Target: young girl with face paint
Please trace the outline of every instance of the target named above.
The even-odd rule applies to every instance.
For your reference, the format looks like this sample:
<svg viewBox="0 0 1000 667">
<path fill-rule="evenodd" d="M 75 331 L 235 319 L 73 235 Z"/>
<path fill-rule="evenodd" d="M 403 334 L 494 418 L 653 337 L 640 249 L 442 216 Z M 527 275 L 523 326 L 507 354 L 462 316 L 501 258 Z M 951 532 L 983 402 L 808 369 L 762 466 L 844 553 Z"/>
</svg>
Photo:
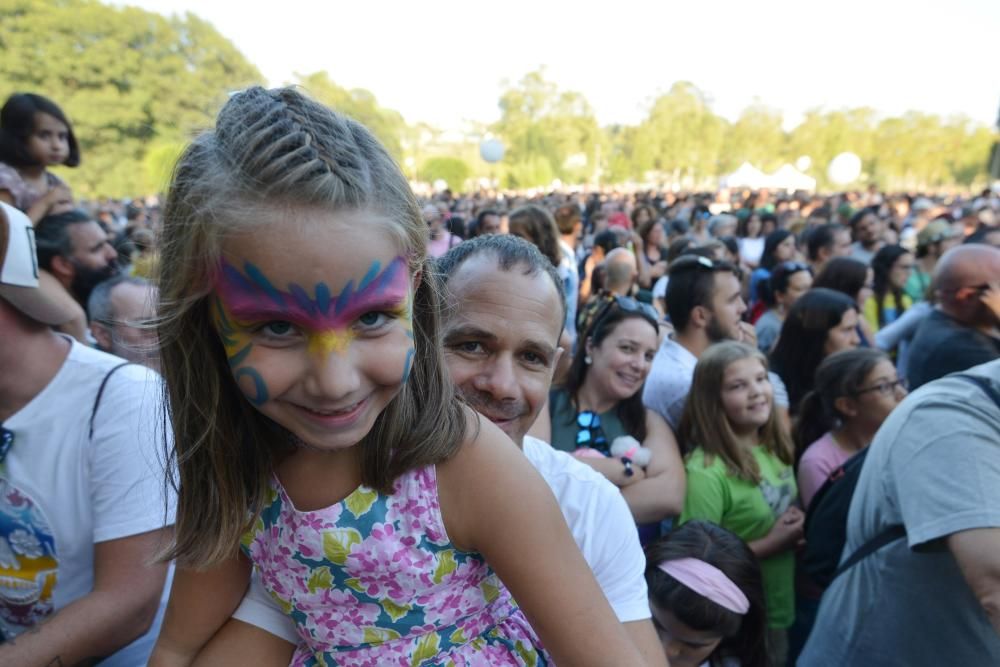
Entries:
<svg viewBox="0 0 1000 667">
<path fill-rule="evenodd" d="M 251 89 L 232 95 L 211 131 L 196 139 L 179 160 L 164 212 L 160 335 L 179 497 L 174 543 L 164 556 L 178 559 L 171 600 L 151 665 L 187 665 L 240 604 L 254 566 L 265 589 L 294 621 L 301 641 L 291 657 L 296 665 L 549 664 L 643 664 L 586 566 L 545 484 L 500 431 L 458 402 L 444 373 L 439 337 L 437 282 L 426 257 L 427 229 L 403 175 L 381 145 L 361 126 L 289 89 Z M 543 551 L 545 558 L 524 558 L 527 549 Z"/>
<path fill-rule="evenodd" d="M 767 667 L 766 613 L 761 571 L 756 557 L 743 541 L 733 533 L 710 522 L 693 520 L 647 547 L 645 574 L 654 624 L 671 667 Z"/>
<path fill-rule="evenodd" d="M 792 441 L 773 408 L 773 392 L 764 355 L 745 343 L 725 342 L 710 347 L 699 359 L 677 434 L 686 453 L 687 491 L 681 523 L 696 519 L 711 522 L 730 530 L 747 543 L 760 562 L 767 599 L 767 620 L 771 665 L 783 665 L 787 649 L 786 630 L 794 619 L 794 552 L 802 538 L 804 514 L 796 506 L 798 494 L 792 467 L 793 457 Z"/>
</svg>

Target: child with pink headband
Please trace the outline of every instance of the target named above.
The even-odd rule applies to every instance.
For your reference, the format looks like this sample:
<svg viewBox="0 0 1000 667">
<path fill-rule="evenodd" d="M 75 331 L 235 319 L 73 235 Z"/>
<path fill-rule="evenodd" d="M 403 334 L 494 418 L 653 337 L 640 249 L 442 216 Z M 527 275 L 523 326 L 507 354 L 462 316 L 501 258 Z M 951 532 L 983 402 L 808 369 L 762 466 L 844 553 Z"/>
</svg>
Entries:
<svg viewBox="0 0 1000 667">
<path fill-rule="evenodd" d="M 766 647 L 767 623 L 761 572 L 758 562 L 748 546 L 733 533 L 714 524 L 697 520 L 689 522 L 649 546 L 646 551 L 647 564 L 645 572 L 653 620 L 671 667 L 765 667 L 768 663 Z"/>
</svg>

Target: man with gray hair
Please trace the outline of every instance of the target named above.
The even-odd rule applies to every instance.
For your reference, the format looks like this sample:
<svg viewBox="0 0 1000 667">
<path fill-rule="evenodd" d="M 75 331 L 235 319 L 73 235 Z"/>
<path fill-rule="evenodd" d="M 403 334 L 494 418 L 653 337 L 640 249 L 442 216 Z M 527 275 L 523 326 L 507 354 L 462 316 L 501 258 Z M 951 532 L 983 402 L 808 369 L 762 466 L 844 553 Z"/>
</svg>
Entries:
<svg viewBox="0 0 1000 667">
<path fill-rule="evenodd" d="M 158 371 L 159 365 L 156 336 L 150 325 L 156 314 L 157 288 L 143 278 L 119 275 L 97 285 L 91 293 L 86 306 L 90 330 L 100 350 L 137 364 L 143 365 Z"/>
</svg>

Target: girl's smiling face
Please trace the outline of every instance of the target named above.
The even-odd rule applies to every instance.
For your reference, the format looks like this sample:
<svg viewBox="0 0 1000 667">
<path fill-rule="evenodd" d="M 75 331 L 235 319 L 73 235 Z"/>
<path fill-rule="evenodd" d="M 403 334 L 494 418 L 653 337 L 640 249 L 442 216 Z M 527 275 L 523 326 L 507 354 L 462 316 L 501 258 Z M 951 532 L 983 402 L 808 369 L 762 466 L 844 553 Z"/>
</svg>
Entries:
<svg viewBox="0 0 1000 667">
<path fill-rule="evenodd" d="M 773 395 L 773 389 L 764 366 L 758 358 L 748 357 L 732 362 L 724 371 L 722 385 L 722 401 L 723 409 L 734 431 L 738 433 L 753 432 L 766 424 L 771 414 Z"/>
<path fill-rule="evenodd" d="M 332 211 L 318 208 L 273 208 L 261 209 L 251 230 L 226 237 L 211 299 L 217 329 L 238 388 L 257 409 L 314 448 L 333 450 L 353 446 L 369 432 L 375 420 L 406 382 L 414 351 L 411 310 L 414 282 L 406 262 L 388 229 L 393 223 L 382 216 L 366 210 Z"/>
</svg>

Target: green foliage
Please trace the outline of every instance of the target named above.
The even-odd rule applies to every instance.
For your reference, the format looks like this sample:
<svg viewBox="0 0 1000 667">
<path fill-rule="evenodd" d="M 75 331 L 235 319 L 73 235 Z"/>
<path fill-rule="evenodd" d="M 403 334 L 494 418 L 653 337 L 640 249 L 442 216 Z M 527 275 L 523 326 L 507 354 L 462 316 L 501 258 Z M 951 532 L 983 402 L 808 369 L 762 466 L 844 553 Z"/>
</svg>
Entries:
<svg viewBox="0 0 1000 667">
<path fill-rule="evenodd" d="M 419 172 L 421 180 L 432 183 L 439 179 L 445 181 L 450 189 L 457 191 L 464 189 L 466 180 L 470 178 L 471 172 L 468 164 L 461 159 L 450 157 L 434 157 L 425 161 Z"/>
<path fill-rule="evenodd" d="M 499 101 L 501 117 L 493 129 L 503 140 L 506 150 L 502 163 L 508 167 L 506 179 L 508 185 L 514 187 L 546 186 L 555 178 L 585 182 L 593 172 L 599 144 L 604 136 L 586 99 L 579 93 L 571 91 L 560 91 L 555 84 L 545 79 L 542 70 L 527 73 L 516 85 L 503 92 Z"/>
<path fill-rule="evenodd" d="M 0 0 L 0 98 L 5 99 L 13 92 L 38 92 L 58 103 L 70 118 L 81 146 L 82 166 L 65 174 L 79 197 L 132 195 L 148 191 L 150 177 L 142 167 L 148 150 L 165 142 L 177 142 L 209 124 L 228 92 L 261 80 L 258 70 L 208 23 L 192 15 L 168 18 L 133 7 L 116 8 L 91 0 Z"/>
<path fill-rule="evenodd" d="M 540 70 L 528 73 L 499 97 L 500 120 L 491 127 L 474 128 L 461 142 L 436 140 L 441 133 L 422 125 L 408 125 L 398 112 L 380 106 L 371 91 L 340 87 L 323 71 L 297 76 L 297 81 L 317 99 L 367 125 L 397 159 L 407 156 L 407 173 L 427 182 L 443 178 L 454 189 L 462 188 L 471 177 L 497 177 L 508 187 L 525 188 L 548 185 L 557 177 L 567 183 L 647 181 L 691 187 L 708 186 L 746 160 L 767 171 L 807 154 L 813 161 L 809 173 L 827 188 L 826 167 L 835 155 L 848 150 L 860 155 L 865 169 L 861 180 L 888 189 L 921 189 L 952 185 L 974 188 L 987 182 L 987 163 L 998 133 L 963 117 L 948 119 L 912 111 L 900 117 L 879 118 L 873 109 L 810 110 L 795 129 L 784 131 L 780 114 L 759 103 L 749 106 L 733 124 L 713 112 L 706 95 L 690 82 L 679 82 L 653 101 L 644 120 L 635 126 L 600 127 L 587 100 L 578 92 L 561 90 Z M 0 101 L 14 92 L 37 92 L 57 102 L 69 116 L 81 146 L 83 161 L 79 169 L 59 169 L 79 197 L 130 196 L 161 191 L 184 143 L 197 131 L 210 126 L 227 93 L 261 81 L 259 70 L 207 22 L 191 14 L 167 17 L 132 7 L 113 7 L 94 0 L 0 0 Z M 507 147 L 503 161 L 489 166 L 478 157 L 478 140 L 488 129 L 499 136 Z"/>
</svg>

